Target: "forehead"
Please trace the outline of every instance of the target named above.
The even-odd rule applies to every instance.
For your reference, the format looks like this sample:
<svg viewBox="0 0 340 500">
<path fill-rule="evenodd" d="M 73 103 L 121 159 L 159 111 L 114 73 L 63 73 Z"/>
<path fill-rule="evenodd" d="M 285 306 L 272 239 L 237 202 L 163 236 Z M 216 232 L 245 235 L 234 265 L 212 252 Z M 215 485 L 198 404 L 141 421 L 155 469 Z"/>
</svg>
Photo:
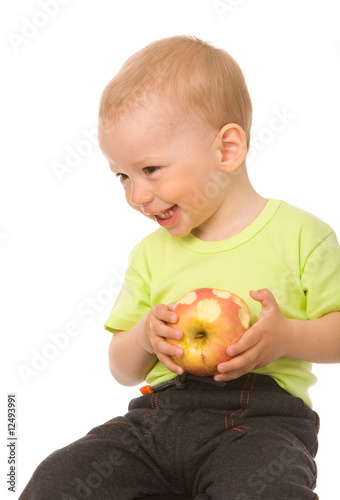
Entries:
<svg viewBox="0 0 340 500">
<path fill-rule="evenodd" d="M 104 120 L 102 119 L 99 120 L 99 132 L 102 139 L 114 131 L 118 131 L 121 127 L 123 129 L 128 128 L 132 131 L 135 129 L 145 128 L 149 131 L 172 128 L 176 128 L 181 124 L 183 125 L 186 120 L 177 109 L 169 104 L 162 104 L 157 101 L 142 107 L 133 107 L 129 110 L 121 113 L 119 109 L 117 113 L 117 118 L 113 119 L 108 118 Z"/>
<path fill-rule="evenodd" d="M 99 124 L 98 137 L 100 148 L 110 163 L 118 164 L 124 161 L 132 165 L 140 162 L 140 158 L 161 155 L 168 150 L 175 146 L 179 147 L 188 143 L 189 137 L 194 131 L 194 127 L 188 117 L 180 114 L 177 108 L 157 102 L 155 102 L 146 107 L 132 110 L 125 114 L 117 120 L 100 120 Z"/>
</svg>

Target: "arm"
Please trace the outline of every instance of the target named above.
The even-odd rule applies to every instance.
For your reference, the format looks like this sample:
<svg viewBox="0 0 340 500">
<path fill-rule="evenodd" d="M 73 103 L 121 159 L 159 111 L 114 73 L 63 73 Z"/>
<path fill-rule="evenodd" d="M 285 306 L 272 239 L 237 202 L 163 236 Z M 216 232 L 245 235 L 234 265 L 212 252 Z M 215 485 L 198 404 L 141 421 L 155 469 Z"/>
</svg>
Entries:
<svg viewBox="0 0 340 500">
<path fill-rule="evenodd" d="M 249 292 L 252 298 L 260 302 L 262 306 L 262 310 L 257 321 L 243 336 L 240 341 L 227 349 L 227 354 L 233 357 L 229 362 L 219 364 L 218 369 L 222 374 L 215 376 L 215 380 L 231 380 L 255 369 L 263 367 L 281 357 L 297 359 L 318 363 L 335 363 L 340 362 L 340 312 L 333 312 L 315 320 L 302 320 L 288 319 L 283 316 L 275 299 L 271 292 L 265 288 L 261 290 Z"/>
<path fill-rule="evenodd" d="M 309 321 L 295 320 L 289 320 L 291 323 L 291 332 L 289 344 L 287 347 L 286 357 L 291 358 L 300 359 L 317 363 L 340 363 L 340 312 L 332 312 L 318 319 Z"/>
<path fill-rule="evenodd" d="M 165 324 L 167 323 L 176 323 L 178 319 L 177 313 L 172 313 L 168 306 L 162 304 L 158 304 L 151 309 L 130 331 L 116 331 L 111 340 L 109 347 L 109 365 L 111 373 L 116 380 L 123 385 L 135 385 L 144 381 L 147 374 L 155 364 L 158 358 L 168 369 L 180 374 L 184 371 L 173 362 L 170 356 L 180 356 L 184 353 L 180 348 L 173 346 L 166 341 L 165 338 L 179 338 L 183 335 L 181 331 Z"/>
</svg>

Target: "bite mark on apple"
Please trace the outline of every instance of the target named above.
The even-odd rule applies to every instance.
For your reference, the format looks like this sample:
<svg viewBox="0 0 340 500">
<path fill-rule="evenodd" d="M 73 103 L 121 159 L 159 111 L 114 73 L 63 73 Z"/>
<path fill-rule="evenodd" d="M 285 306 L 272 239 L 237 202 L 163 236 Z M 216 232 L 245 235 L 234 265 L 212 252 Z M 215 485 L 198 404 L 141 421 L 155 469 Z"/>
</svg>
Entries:
<svg viewBox="0 0 340 500">
<path fill-rule="evenodd" d="M 220 298 L 228 299 L 231 295 L 231 293 L 227 291 L 215 289 L 213 289 L 212 292 L 215 295 Z"/>
<path fill-rule="evenodd" d="M 204 321 L 211 322 L 215 321 L 221 313 L 221 308 L 218 302 L 214 299 L 203 299 L 197 303 L 196 308 L 196 315 L 198 320 L 204 322 Z"/>
<path fill-rule="evenodd" d="M 189 305 L 191 304 L 196 300 L 197 296 L 196 292 L 195 291 L 191 291 L 188 293 L 177 302 L 180 304 L 185 304 Z"/>
<path fill-rule="evenodd" d="M 243 302 L 236 296 L 234 296 L 234 302 L 241 307 L 240 308 L 238 312 L 238 313 L 242 326 L 247 329 L 251 326 L 251 320 L 250 320 L 248 311 L 245 307 Z"/>
<path fill-rule="evenodd" d="M 248 312 L 242 308 L 239 311 L 239 316 L 242 326 L 246 329 L 250 328 L 250 327 L 252 323 L 248 316 Z"/>
</svg>

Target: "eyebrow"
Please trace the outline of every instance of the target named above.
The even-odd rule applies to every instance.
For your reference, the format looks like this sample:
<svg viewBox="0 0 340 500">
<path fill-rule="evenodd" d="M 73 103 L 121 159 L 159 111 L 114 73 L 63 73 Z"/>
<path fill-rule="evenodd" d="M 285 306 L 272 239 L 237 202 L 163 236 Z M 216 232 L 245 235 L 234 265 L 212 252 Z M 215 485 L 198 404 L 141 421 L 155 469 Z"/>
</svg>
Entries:
<svg viewBox="0 0 340 500">
<path fill-rule="evenodd" d="M 156 166 L 160 163 L 162 163 L 161 160 L 161 158 L 157 157 L 143 157 L 132 163 L 131 164 L 132 167 L 137 167 L 142 165 L 147 166 Z"/>
<path fill-rule="evenodd" d="M 136 161 L 133 162 L 129 165 L 133 168 L 137 168 L 141 166 L 143 166 L 143 168 L 154 166 L 161 166 L 161 162 L 162 164 L 163 162 L 160 157 L 142 157 Z M 113 163 L 109 162 L 111 170 L 115 172 L 120 173 L 122 169 L 118 167 Z"/>
</svg>

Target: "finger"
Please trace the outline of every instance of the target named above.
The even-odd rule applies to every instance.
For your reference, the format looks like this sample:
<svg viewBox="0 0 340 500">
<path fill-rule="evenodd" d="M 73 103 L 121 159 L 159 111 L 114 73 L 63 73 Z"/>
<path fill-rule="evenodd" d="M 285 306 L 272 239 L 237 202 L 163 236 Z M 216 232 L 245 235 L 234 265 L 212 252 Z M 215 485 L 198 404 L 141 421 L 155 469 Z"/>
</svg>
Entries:
<svg viewBox="0 0 340 500">
<path fill-rule="evenodd" d="M 263 307 L 264 307 L 268 306 L 272 304 L 276 304 L 276 301 L 274 296 L 270 290 L 265 288 L 264 289 L 256 290 L 251 290 L 249 293 L 251 297 L 255 300 L 260 302 Z"/>
<path fill-rule="evenodd" d="M 165 338 L 177 339 L 181 339 L 183 335 L 182 331 L 174 327 L 168 325 L 163 322 L 156 319 L 155 320 L 151 320 L 149 323 L 149 327 L 152 332 L 157 336 L 159 336 Z"/>
<path fill-rule="evenodd" d="M 160 353 L 165 354 L 170 356 L 179 357 L 183 356 L 184 353 L 182 349 L 176 345 L 174 345 L 167 341 L 161 337 L 157 336 L 155 336 L 152 340 L 151 342 L 154 349 L 155 353 Z"/>
<path fill-rule="evenodd" d="M 243 374 L 247 373 L 256 367 L 257 361 L 259 354 L 258 350 L 255 345 L 255 347 L 249 349 L 244 353 L 239 355 L 224 363 L 220 363 L 217 367 L 219 373 L 226 373 L 237 372 Z"/>
<path fill-rule="evenodd" d="M 167 305 L 163 304 L 156 304 L 158 305 L 154 306 L 152 311 L 154 316 L 161 321 L 173 324 L 177 322 L 178 320 L 178 315 L 170 310 Z"/>
<path fill-rule="evenodd" d="M 170 356 L 166 355 L 163 353 L 157 353 L 158 358 L 160 362 L 164 364 L 163 365 L 171 371 L 180 375 L 184 372 L 182 368 L 177 365 L 172 359 Z"/>
<path fill-rule="evenodd" d="M 167 304 L 167 308 L 168 307 L 170 311 L 172 311 L 177 303 L 178 302 L 175 302 Z"/>
<path fill-rule="evenodd" d="M 226 351 L 227 355 L 232 357 L 237 356 L 243 352 L 249 349 L 258 343 L 261 338 L 255 325 L 246 331 L 238 342 L 228 347 Z"/>
</svg>

